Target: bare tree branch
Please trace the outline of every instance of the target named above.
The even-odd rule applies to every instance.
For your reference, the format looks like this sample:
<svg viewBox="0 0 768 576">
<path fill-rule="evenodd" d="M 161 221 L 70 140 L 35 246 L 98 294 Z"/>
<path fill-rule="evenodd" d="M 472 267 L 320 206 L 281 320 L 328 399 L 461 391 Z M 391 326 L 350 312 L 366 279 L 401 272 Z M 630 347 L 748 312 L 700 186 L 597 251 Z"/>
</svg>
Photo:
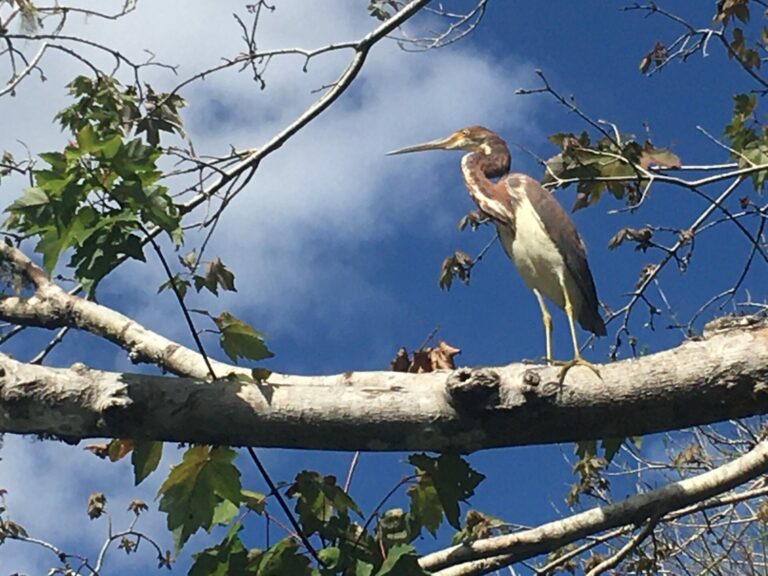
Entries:
<svg viewBox="0 0 768 576">
<path fill-rule="evenodd" d="M 625 525 L 641 523 L 713 497 L 739 486 L 768 471 L 768 441 L 763 440 L 744 455 L 716 469 L 691 478 L 672 483 L 650 492 L 637 494 L 617 503 L 591 509 L 532 529 L 448 548 L 422 557 L 419 564 L 424 568 L 431 571 L 437 576 L 466 576 L 487 573 L 491 571 L 560 547 L 595 533 Z"/>
</svg>

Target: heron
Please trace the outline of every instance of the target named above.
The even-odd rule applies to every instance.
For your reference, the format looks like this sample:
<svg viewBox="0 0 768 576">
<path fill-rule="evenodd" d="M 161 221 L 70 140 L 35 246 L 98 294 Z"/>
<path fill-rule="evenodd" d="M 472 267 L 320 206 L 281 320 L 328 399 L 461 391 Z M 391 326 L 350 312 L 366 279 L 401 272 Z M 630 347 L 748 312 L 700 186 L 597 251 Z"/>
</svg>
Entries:
<svg viewBox="0 0 768 576">
<path fill-rule="evenodd" d="M 459 150 L 467 152 L 461 159 L 461 172 L 470 196 L 481 212 L 495 224 L 504 251 L 514 264 L 525 283 L 533 292 L 539 304 L 545 332 L 546 364 L 562 364 L 561 383 L 570 367 L 584 365 L 600 376 L 597 368 L 581 357 L 574 321 L 578 322 L 582 328 L 599 336 L 606 335 L 606 328 L 598 310 L 598 300 L 595 285 L 587 260 L 585 246 L 572 221 L 554 197 L 535 179 L 524 174 L 510 172 L 510 152 L 504 140 L 487 128 L 480 126 L 471 126 L 454 132 L 447 137 L 400 149 L 387 153 L 392 155 L 431 150 Z M 545 302 L 545 297 L 565 311 L 569 323 L 574 352 L 573 360 L 557 363 L 553 360 L 551 343 L 552 319 Z"/>
</svg>

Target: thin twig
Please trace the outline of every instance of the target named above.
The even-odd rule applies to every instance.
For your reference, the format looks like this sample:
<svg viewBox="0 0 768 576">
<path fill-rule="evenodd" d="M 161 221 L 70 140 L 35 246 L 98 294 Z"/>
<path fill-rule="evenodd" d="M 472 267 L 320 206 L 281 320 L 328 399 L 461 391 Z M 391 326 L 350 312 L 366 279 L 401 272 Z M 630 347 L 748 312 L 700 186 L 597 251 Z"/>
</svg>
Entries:
<svg viewBox="0 0 768 576">
<path fill-rule="evenodd" d="M 252 447 L 248 446 L 247 450 L 250 456 L 270 490 L 270 494 L 274 495 L 283 511 L 307 550 L 320 567 L 326 565 L 321 560 L 317 552 L 303 531 L 301 527 L 288 506 L 285 500 Z"/>
</svg>

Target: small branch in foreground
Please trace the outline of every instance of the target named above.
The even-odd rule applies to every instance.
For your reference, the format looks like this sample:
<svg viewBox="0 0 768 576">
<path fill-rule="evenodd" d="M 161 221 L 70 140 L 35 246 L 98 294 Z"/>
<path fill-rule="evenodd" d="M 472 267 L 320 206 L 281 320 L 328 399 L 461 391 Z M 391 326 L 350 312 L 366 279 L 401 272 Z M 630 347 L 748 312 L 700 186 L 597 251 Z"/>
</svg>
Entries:
<svg viewBox="0 0 768 576">
<path fill-rule="evenodd" d="M 291 511 L 282 495 L 258 457 L 254 449 L 250 445 L 247 449 L 250 456 L 269 488 L 270 494 L 274 495 L 277 500 L 279 505 L 288 519 L 297 535 L 307 550 L 320 567 L 325 565 L 319 557 L 317 552 L 307 537 Z"/>
<path fill-rule="evenodd" d="M 563 546 L 598 532 L 659 517 L 731 490 L 768 471 L 768 441 L 763 440 L 747 453 L 715 469 L 687 479 L 672 483 L 652 491 L 635 495 L 617 503 L 591 509 L 532 529 L 452 547 L 425 556 L 420 559 L 421 568 L 432 571 L 436 576 L 469 576 L 485 573 Z"/>
</svg>

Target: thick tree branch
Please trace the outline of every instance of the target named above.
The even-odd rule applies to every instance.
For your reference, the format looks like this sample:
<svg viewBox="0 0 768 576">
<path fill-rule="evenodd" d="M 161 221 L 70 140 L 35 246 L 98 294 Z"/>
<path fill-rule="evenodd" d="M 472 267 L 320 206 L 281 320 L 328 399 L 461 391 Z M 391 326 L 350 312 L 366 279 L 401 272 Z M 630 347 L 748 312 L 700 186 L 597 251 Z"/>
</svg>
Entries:
<svg viewBox="0 0 768 576">
<path fill-rule="evenodd" d="M 0 295 L 0 318 L 18 325 L 58 329 L 67 327 L 80 329 L 113 342 L 125 350 L 134 363 L 150 363 L 172 373 L 199 379 L 210 378 L 210 369 L 202 355 L 147 329 L 121 313 L 63 290 L 50 279 L 45 272 L 18 249 L 5 242 L 0 242 L 0 262 L 11 277 L 33 286 L 34 294 L 29 297 Z M 241 369 L 222 363 L 211 361 L 211 365 L 217 376 L 222 377 Z"/>
<path fill-rule="evenodd" d="M 665 352 L 601 366 L 602 382 L 589 370 L 573 369 L 562 387 L 558 386 L 558 368 L 519 364 L 493 368 L 467 368 L 423 374 L 384 372 L 351 372 L 330 376 L 296 376 L 274 373 L 261 385 L 225 380 L 211 381 L 91 370 L 82 365 L 58 369 L 25 364 L 0 355 L 0 432 L 55 434 L 70 437 L 124 437 L 220 444 L 346 450 L 426 450 L 467 452 L 485 448 L 640 435 L 768 412 L 768 325 L 741 318 L 742 326 L 731 327 Z M 146 329 L 128 320 L 123 331 L 140 336 Z M 198 363 L 193 352 L 177 346 L 171 356 L 183 355 Z M 239 370 L 219 362 L 222 374 Z"/>
</svg>

